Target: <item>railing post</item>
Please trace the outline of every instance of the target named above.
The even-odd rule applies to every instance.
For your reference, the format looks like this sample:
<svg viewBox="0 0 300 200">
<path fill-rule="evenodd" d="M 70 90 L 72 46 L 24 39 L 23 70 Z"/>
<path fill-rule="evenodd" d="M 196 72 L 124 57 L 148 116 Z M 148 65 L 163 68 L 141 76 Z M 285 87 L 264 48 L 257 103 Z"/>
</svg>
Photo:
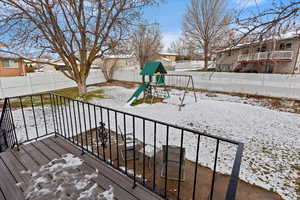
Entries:
<svg viewBox="0 0 300 200">
<path fill-rule="evenodd" d="M 225 200 L 235 200 L 237 188 L 239 176 L 241 162 L 242 160 L 243 146 L 245 146 L 241 143 L 239 143 L 238 146 L 236 153 L 236 154 L 233 167 L 228 186 Z"/>
<path fill-rule="evenodd" d="M 13 115 L 11 110 L 11 106 L 9 98 L 8 100 L 9 112 L 11 120 L 13 132 L 14 134 L 15 140 L 17 147 L 18 152 L 19 150 L 19 144 L 17 136 L 15 129 L 15 127 Z"/>
</svg>

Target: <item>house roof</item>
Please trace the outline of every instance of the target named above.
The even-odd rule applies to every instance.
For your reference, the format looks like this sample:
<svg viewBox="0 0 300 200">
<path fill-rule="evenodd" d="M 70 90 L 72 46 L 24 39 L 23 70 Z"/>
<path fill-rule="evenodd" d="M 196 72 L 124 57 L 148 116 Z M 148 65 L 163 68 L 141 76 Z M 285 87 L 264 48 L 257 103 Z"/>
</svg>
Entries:
<svg viewBox="0 0 300 200">
<path fill-rule="evenodd" d="M 274 36 L 266 38 L 261 41 L 256 41 L 245 43 L 238 44 L 235 46 L 219 50 L 220 51 L 216 51 L 216 53 L 219 53 L 234 50 L 239 49 L 253 45 L 258 44 L 262 42 L 268 42 L 274 40 L 283 41 L 281 40 L 286 40 L 290 39 L 299 38 L 300 34 L 300 33 L 299 33 L 292 31 L 284 34 L 282 34 L 278 36 Z"/>
<path fill-rule="evenodd" d="M 104 58 L 109 59 L 126 59 L 134 57 L 134 56 L 133 52 L 132 54 L 109 54 L 104 56 Z"/>
<path fill-rule="evenodd" d="M 161 62 L 153 61 L 148 61 L 150 62 L 146 62 L 144 66 L 142 72 L 141 70 L 140 75 L 147 75 L 151 76 L 158 72 L 163 73 L 161 74 L 166 74 L 167 72 L 163 66 Z"/>
<path fill-rule="evenodd" d="M 159 55 L 166 56 L 178 56 L 178 54 L 174 53 L 164 52 L 160 52 Z"/>
</svg>

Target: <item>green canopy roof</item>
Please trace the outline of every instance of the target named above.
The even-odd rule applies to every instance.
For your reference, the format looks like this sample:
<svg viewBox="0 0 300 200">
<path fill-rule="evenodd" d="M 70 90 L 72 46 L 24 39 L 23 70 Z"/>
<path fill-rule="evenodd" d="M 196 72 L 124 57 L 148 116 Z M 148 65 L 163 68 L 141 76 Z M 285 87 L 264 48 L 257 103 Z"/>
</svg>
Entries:
<svg viewBox="0 0 300 200">
<path fill-rule="evenodd" d="M 146 75 L 153 76 L 155 73 L 160 72 L 162 74 L 166 74 L 167 72 L 163 66 L 161 62 L 153 61 L 148 61 L 150 62 L 146 62 L 141 72 L 140 71 L 140 75 Z"/>
</svg>

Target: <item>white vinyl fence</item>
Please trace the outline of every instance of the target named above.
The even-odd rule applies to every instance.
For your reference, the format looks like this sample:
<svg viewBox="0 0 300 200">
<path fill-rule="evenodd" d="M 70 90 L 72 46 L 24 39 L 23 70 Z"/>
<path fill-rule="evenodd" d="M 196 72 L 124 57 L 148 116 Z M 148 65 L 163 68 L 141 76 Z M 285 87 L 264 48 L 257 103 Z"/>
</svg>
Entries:
<svg viewBox="0 0 300 200">
<path fill-rule="evenodd" d="M 0 77 L 0 98 L 15 96 L 24 95 L 42 92 L 58 89 L 61 89 L 76 86 L 76 83 L 68 78 L 60 72 L 37 72 L 33 73 L 29 73 L 25 76 L 11 77 Z M 104 82 L 105 80 L 101 71 L 99 70 L 91 70 L 90 74 L 87 80 L 87 84 L 93 84 L 95 83 Z"/>
<path fill-rule="evenodd" d="M 188 74 L 193 76 L 195 88 L 215 91 L 232 92 L 270 96 L 273 97 L 282 97 L 287 98 L 300 99 L 300 75 L 276 74 L 233 73 L 217 72 L 178 72 L 170 71 L 169 74 Z M 33 73 L 23 77 L 0 77 L 0 98 L 12 96 L 24 95 L 58 89 L 61 89 L 76 86 L 76 83 L 66 77 L 60 72 L 53 72 L 49 73 L 44 72 L 40 73 Z M 134 69 L 122 69 L 114 72 L 114 79 L 118 80 L 140 82 L 142 80 L 138 70 Z M 104 82 L 105 80 L 101 71 L 99 70 L 91 70 L 87 83 L 90 84 Z"/>
<path fill-rule="evenodd" d="M 232 92 L 250 94 L 261 95 L 273 97 L 279 97 L 296 99 L 300 99 L 300 74 L 295 75 L 287 74 L 273 74 L 251 73 L 237 73 L 215 72 L 173 72 L 167 72 L 170 74 L 185 74 L 192 75 L 193 77 L 195 88 L 209 90 L 213 91 Z M 138 70 L 119 70 L 115 75 L 115 79 L 127 81 L 133 81 L 140 82 L 141 78 Z"/>
</svg>

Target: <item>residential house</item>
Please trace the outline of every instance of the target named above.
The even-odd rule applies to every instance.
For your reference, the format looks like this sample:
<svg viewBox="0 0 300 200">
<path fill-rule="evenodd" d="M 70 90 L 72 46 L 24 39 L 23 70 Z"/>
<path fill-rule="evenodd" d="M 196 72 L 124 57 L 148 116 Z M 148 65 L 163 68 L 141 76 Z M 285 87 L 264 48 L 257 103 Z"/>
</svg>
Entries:
<svg viewBox="0 0 300 200">
<path fill-rule="evenodd" d="M 236 47 L 226 49 L 218 51 L 216 58 L 216 63 L 217 69 L 224 71 L 245 72 L 270 73 L 299 73 L 300 71 L 299 49 L 300 45 L 300 39 L 299 34 L 293 33 L 290 32 L 279 37 L 266 39 L 262 41 L 237 45 Z"/>
<path fill-rule="evenodd" d="M 170 62 L 175 62 L 177 60 L 178 54 L 172 53 L 162 53 L 162 52 L 158 54 L 161 60 L 162 59 L 166 59 Z"/>
<path fill-rule="evenodd" d="M 114 63 L 115 61 L 116 67 L 117 68 L 132 68 L 137 67 L 138 69 L 138 62 L 134 54 L 116 54 L 112 55 L 106 55 L 104 58 L 106 62 L 109 62 Z M 100 62 L 97 62 L 96 60 L 95 65 Z"/>
<path fill-rule="evenodd" d="M 15 76 L 22 76 L 26 75 L 25 64 L 24 65 L 24 60 L 20 58 L 2 57 L 0 57 L 0 77 Z"/>
</svg>

